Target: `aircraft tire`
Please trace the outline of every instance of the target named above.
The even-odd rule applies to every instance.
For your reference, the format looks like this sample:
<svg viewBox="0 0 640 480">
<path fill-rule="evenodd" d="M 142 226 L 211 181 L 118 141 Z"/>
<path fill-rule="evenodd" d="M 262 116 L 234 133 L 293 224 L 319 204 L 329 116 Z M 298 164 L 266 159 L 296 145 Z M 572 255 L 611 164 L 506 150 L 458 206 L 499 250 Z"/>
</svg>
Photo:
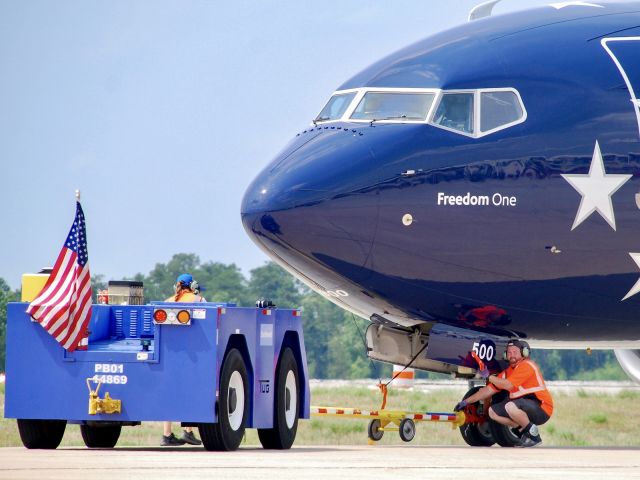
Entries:
<svg viewBox="0 0 640 480">
<path fill-rule="evenodd" d="M 491 433 L 497 444 L 503 447 L 514 447 L 520 444 L 521 442 L 520 438 L 515 435 L 508 426 L 498 423 L 493 420 L 489 420 L 489 425 Z M 492 402 L 496 404 L 508 398 L 506 391 L 501 391 L 492 397 Z"/>
<path fill-rule="evenodd" d="M 280 357 L 276 373 L 275 396 L 273 428 L 265 429 L 258 429 L 258 437 L 264 449 L 290 449 L 296 437 L 299 414 L 299 401 L 300 395 L 298 366 L 291 349 L 287 347 L 283 351 Z"/>
<path fill-rule="evenodd" d="M 492 420 L 489 423 L 492 434 L 497 444 L 503 447 L 513 447 L 518 446 L 521 442 L 520 438 L 515 435 L 508 426 L 500 424 Z"/>
<path fill-rule="evenodd" d="M 63 437 L 66 428 L 67 420 L 47 420 L 25 419 L 18 419 L 17 421 L 19 432 L 23 445 L 29 449 L 56 449 L 59 445 Z"/>
<path fill-rule="evenodd" d="M 85 445 L 89 448 L 113 448 L 116 444 L 121 433 L 122 425 L 93 426 L 82 424 L 80 427 L 81 434 Z"/>
<path fill-rule="evenodd" d="M 466 424 L 460 427 L 460 432 L 464 440 L 468 445 L 476 447 L 489 447 L 496 443 L 487 421 L 485 423 L 481 425 L 475 424 Z"/>
<path fill-rule="evenodd" d="M 221 371 L 219 383 L 219 390 L 220 394 L 217 406 L 218 419 L 217 423 L 202 423 L 198 425 L 200 435 L 205 449 L 211 451 L 232 451 L 238 448 L 243 438 L 249 413 L 248 382 L 247 370 L 242 356 L 237 349 L 231 349 L 225 357 Z"/>
<path fill-rule="evenodd" d="M 482 424 L 467 423 L 459 427 L 462 438 L 468 445 L 476 447 L 488 447 L 496 443 L 489 425 L 489 419 L 487 416 L 487 421 Z M 481 387 L 473 387 L 462 397 L 465 399 L 477 392 Z M 474 405 L 478 406 L 479 402 Z"/>
</svg>

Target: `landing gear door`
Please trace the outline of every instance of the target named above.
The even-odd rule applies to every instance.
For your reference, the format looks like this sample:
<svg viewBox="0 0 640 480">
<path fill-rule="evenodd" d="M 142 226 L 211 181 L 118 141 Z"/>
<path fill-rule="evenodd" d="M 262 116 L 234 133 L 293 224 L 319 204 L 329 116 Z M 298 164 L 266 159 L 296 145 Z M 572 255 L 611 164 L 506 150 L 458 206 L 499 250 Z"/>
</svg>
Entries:
<svg viewBox="0 0 640 480">
<path fill-rule="evenodd" d="M 492 373 L 498 373 L 508 366 L 504 356 L 508 340 L 507 338 L 490 335 L 485 335 L 479 332 L 457 328 L 437 323 L 431 330 L 429 334 L 429 342 L 426 351 L 426 358 L 433 360 L 458 366 L 458 373 L 464 376 L 473 375 L 478 367 L 478 364 L 474 357 L 474 353 Z"/>
</svg>

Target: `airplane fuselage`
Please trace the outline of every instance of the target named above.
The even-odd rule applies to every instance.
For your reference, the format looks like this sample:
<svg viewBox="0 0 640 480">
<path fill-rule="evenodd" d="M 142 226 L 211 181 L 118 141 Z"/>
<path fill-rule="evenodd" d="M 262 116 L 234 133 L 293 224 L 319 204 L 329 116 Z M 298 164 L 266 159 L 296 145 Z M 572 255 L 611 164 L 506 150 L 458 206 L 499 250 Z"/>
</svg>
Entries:
<svg viewBox="0 0 640 480">
<path fill-rule="evenodd" d="M 317 291 L 360 316 L 400 327 L 440 323 L 503 336 L 520 336 L 542 343 L 594 342 L 613 346 L 640 346 L 640 296 L 634 290 L 640 271 L 632 254 L 640 250 L 640 112 L 635 96 L 640 84 L 640 4 L 630 3 L 596 7 L 544 8 L 472 22 L 425 39 L 382 60 L 345 82 L 335 94 L 354 95 L 353 103 L 338 119 L 322 119 L 298 134 L 252 183 L 243 200 L 242 215 L 247 232 L 270 256 Z M 428 114 L 420 120 L 356 118 L 358 99 L 375 92 L 433 95 Z M 489 100 L 499 102 L 505 97 L 521 103 L 520 113 L 498 129 L 488 128 Z M 473 101 L 472 115 L 464 125 L 443 118 L 443 96 L 458 94 Z"/>
</svg>

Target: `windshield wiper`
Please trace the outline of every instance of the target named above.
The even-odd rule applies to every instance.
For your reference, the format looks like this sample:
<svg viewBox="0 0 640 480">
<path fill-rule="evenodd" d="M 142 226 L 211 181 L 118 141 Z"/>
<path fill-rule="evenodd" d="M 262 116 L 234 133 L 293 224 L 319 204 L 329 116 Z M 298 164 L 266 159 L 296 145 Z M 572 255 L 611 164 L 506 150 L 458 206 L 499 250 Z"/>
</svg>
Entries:
<svg viewBox="0 0 640 480">
<path fill-rule="evenodd" d="M 382 118 L 375 118 L 371 120 L 370 125 L 371 125 L 375 122 L 377 122 L 387 120 L 401 119 L 416 120 L 424 120 L 420 117 L 407 117 L 407 115 L 402 114 L 404 115 L 394 116 L 390 116 Z"/>
</svg>

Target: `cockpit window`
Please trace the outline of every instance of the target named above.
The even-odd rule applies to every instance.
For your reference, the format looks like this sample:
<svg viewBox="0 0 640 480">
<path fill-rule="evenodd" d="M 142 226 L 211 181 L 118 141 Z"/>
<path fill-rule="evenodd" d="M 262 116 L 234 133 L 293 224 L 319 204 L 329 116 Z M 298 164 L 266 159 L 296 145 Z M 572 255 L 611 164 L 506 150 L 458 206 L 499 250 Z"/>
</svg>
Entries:
<svg viewBox="0 0 640 480">
<path fill-rule="evenodd" d="M 511 91 L 490 91 L 488 92 L 481 92 L 481 119 L 480 126 L 483 133 L 494 129 L 517 121 L 524 115 L 517 95 Z"/>
<path fill-rule="evenodd" d="M 390 92 L 378 92 L 372 91 L 366 93 L 356 107 L 350 118 L 357 120 L 398 120 L 402 121 L 406 120 L 421 121 L 425 120 L 435 96 L 433 93 L 412 93 Z"/>
<path fill-rule="evenodd" d="M 317 122 L 333 120 L 336 120 L 341 118 L 351 103 L 357 92 L 351 92 L 349 93 L 335 94 L 330 99 L 315 120 Z"/>
<path fill-rule="evenodd" d="M 509 87 L 445 90 L 429 88 L 361 87 L 361 88 L 336 91 L 313 122 L 315 124 L 325 122 L 363 122 L 396 123 L 428 124 L 460 135 L 479 138 L 527 121 L 527 111 L 519 93 L 515 88 Z"/>
<path fill-rule="evenodd" d="M 444 93 L 439 104 L 433 119 L 433 123 L 440 125 L 444 127 L 472 134 L 474 129 L 473 119 L 474 105 L 474 93 Z"/>
</svg>

